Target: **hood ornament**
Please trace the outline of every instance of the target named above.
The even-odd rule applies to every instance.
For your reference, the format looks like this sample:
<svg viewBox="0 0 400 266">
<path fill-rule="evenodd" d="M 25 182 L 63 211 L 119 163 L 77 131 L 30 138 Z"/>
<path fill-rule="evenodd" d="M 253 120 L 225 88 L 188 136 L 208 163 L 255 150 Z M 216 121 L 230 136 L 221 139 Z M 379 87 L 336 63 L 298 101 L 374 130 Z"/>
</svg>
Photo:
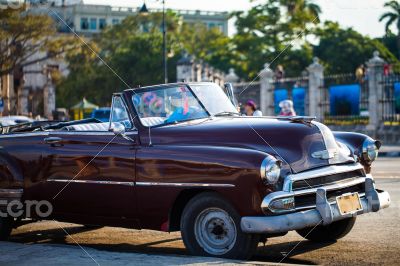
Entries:
<svg viewBox="0 0 400 266">
<path fill-rule="evenodd" d="M 321 151 L 313 152 L 311 156 L 313 157 L 313 158 L 326 160 L 334 158 L 338 153 L 336 150 L 323 150 Z"/>
</svg>

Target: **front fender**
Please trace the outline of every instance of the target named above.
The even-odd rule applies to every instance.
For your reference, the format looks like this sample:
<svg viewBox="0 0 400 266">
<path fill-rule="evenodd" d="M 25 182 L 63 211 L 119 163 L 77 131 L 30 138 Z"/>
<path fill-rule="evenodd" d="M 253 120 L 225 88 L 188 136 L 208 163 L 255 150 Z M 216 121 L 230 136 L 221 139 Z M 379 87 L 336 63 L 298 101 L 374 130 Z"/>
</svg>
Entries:
<svg viewBox="0 0 400 266">
<path fill-rule="evenodd" d="M 370 169 L 371 165 L 364 161 L 364 160 L 361 155 L 362 155 L 362 150 L 364 141 L 368 139 L 374 140 L 376 144 L 379 150 L 382 144 L 379 140 L 375 140 L 364 134 L 351 132 L 333 132 L 334 135 L 337 141 L 346 144 L 353 154 L 357 156 L 359 162 L 361 162 L 364 166 L 367 172 L 370 172 Z"/>
</svg>

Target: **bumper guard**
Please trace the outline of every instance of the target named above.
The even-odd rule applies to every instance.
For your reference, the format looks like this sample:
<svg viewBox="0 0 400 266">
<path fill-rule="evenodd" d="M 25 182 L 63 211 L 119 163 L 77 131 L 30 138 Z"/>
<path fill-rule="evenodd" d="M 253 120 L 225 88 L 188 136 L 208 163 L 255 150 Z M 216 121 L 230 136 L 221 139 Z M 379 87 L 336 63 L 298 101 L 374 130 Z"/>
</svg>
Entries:
<svg viewBox="0 0 400 266">
<path fill-rule="evenodd" d="M 309 227 L 313 227 L 319 224 L 327 225 L 333 222 L 358 215 L 371 212 L 376 212 L 381 209 L 389 207 L 390 203 L 390 197 L 388 192 L 375 190 L 374 181 L 370 176 L 365 179 L 365 196 L 360 199 L 361 203 L 363 209 L 356 213 L 343 215 L 340 212 L 337 203 L 329 203 L 326 196 L 326 190 L 323 188 L 318 188 L 316 195 L 316 208 L 309 210 L 301 211 L 293 213 L 274 216 L 250 216 L 242 217 L 241 222 L 241 228 L 244 233 L 283 233 L 293 230 L 297 230 Z"/>
</svg>

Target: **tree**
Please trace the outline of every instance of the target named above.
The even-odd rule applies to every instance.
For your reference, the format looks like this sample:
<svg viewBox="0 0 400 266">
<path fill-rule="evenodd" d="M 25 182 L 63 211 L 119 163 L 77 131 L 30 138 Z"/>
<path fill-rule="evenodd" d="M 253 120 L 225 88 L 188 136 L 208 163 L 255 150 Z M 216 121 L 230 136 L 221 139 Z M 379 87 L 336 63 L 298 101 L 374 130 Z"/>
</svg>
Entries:
<svg viewBox="0 0 400 266">
<path fill-rule="evenodd" d="M 375 38 L 387 47 L 391 53 L 395 55 L 399 55 L 400 53 L 400 51 L 397 44 L 397 35 L 389 31 L 383 36 L 379 38 Z"/>
<path fill-rule="evenodd" d="M 57 100 L 58 104 L 66 107 L 70 107 L 84 96 L 98 104 L 109 105 L 112 93 L 139 86 L 163 83 L 162 44 L 162 35 L 160 28 L 162 18 L 160 13 L 153 13 L 146 16 L 138 15 L 127 17 L 121 24 L 109 27 L 89 43 L 90 49 L 86 47 L 68 53 L 67 60 L 70 70 L 70 74 L 59 82 Z M 180 54 L 181 46 L 178 32 L 181 25 L 174 14 L 168 13 L 167 17 L 168 33 L 168 72 L 170 81 L 176 78 L 176 62 Z"/>
<path fill-rule="evenodd" d="M 287 13 L 289 20 L 290 27 L 294 32 L 295 34 L 300 35 L 305 38 L 312 30 L 309 26 L 311 24 L 317 25 L 320 21 L 319 17 L 322 11 L 319 5 L 310 0 L 280 0 L 281 5 L 287 8 Z"/>
<path fill-rule="evenodd" d="M 17 9 L 13 8 L 0 9 L 0 76 L 12 73 L 17 67 L 20 68 L 62 55 L 66 50 L 71 49 L 72 44 L 71 39 L 64 36 L 57 36 L 55 24 L 49 16 L 45 15 L 32 14 L 27 11 L 25 6 Z M 40 53 L 44 52 L 40 57 L 32 57 Z"/>
<path fill-rule="evenodd" d="M 327 21 L 317 32 L 317 35 L 319 39 L 319 44 L 314 47 L 314 55 L 320 58 L 326 66 L 326 71 L 331 74 L 344 73 L 353 73 L 358 66 L 366 62 L 371 56 L 375 50 L 379 51 L 382 58 L 391 63 L 397 64 L 399 62 L 396 58 L 382 43 L 377 40 L 374 40 L 359 33 L 350 28 L 344 29 L 340 28 L 339 23 Z"/>
<path fill-rule="evenodd" d="M 379 21 L 383 21 L 386 20 L 386 25 L 385 23 L 386 31 L 386 32 L 390 32 L 390 27 L 394 24 L 396 25 L 398 33 L 397 34 L 397 42 L 398 56 L 400 60 L 400 3 L 397 1 L 390 1 L 386 3 L 385 2 L 384 6 L 391 9 L 392 10 L 385 13 L 380 17 Z"/>
<path fill-rule="evenodd" d="M 201 60 L 220 70 L 228 72 L 229 68 L 233 66 L 234 58 L 234 47 L 229 37 L 224 35 L 222 31 L 217 28 L 208 29 L 207 26 L 201 23 L 194 24 L 184 24 L 179 34 L 180 40 L 183 49 L 196 58 Z"/>
<path fill-rule="evenodd" d="M 236 24 L 237 32 L 232 41 L 235 48 L 234 52 L 236 60 L 236 64 L 237 74 L 243 78 L 248 79 L 254 79 L 262 68 L 265 63 L 272 63 L 272 68 L 279 64 L 285 64 L 284 67 L 289 70 L 289 74 L 300 75 L 296 71 L 307 66 L 311 60 L 311 55 L 309 58 L 309 45 L 304 36 L 316 29 L 307 25 L 317 25 L 319 21 L 318 16 L 320 12 L 320 7 L 309 1 L 301 0 L 266 0 L 250 9 L 248 12 L 237 12 L 233 14 L 236 18 Z M 300 54 L 307 56 L 305 57 L 297 56 Z M 306 47 L 305 51 L 301 50 Z"/>
</svg>

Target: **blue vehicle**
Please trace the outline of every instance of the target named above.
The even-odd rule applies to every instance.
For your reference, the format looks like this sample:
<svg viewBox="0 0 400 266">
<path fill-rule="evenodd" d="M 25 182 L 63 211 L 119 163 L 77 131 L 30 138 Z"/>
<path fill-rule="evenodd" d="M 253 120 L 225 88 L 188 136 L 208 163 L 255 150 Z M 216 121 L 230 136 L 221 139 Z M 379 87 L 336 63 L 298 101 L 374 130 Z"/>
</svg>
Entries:
<svg viewBox="0 0 400 266">
<path fill-rule="evenodd" d="M 109 122 L 111 110 L 111 108 L 107 107 L 102 107 L 104 108 L 99 108 L 92 111 L 91 118 L 94 118 L 99 120 L 103 122 Z"/>
</svg>

